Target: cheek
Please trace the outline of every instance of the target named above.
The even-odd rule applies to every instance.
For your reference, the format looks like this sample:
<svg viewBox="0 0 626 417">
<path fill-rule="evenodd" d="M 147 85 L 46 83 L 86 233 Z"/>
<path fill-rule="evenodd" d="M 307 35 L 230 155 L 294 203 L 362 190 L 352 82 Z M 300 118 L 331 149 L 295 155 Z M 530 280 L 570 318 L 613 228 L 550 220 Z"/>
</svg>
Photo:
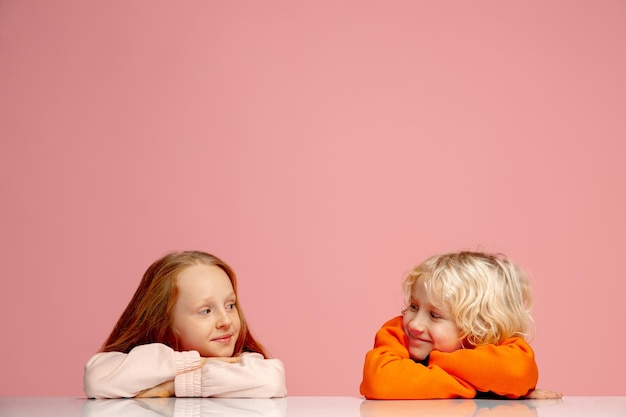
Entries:
<svg viewBox="0 0 626 417">
<path fill-rule="evenodd" d="M 198 336 L 198 335 L 202 334 L 202 330 L 198 326 L 193 323 L 187 322 L 180 322 L 175 328 L 175 332 L 178 338 L 181 345 L 188 345 L 194 341 Z"/>
<path fill-rule="evenodd" d="M 403 315 L 402 326 L 402 327 L 405 332 L 406 333 L 409 328 L 409 327 L 411 320 L 404 316 Z"/>
<path fill-rule="evenodd" d="M 238 332 L 240 332 L 241 328 L 241 320 L 238 314 L 237 316 L 233 319 L 232 326 Z"/>
<path fill-rule="evenodd" d="M 440 343 L 449 344 L 458 339 L 458 334 L 455 330 L 453 326 L 445 325 L 438 325 L 430 327 L 430 332 L 433 337 L 437 339 Z"/>
<path fill-rule="evenodd" d="M 460 333 L 456 326 L 449 326 L 446 328 L 441 330 L 441 334 L 443 338 L 449 346 L 456 348 L 461 345 Z"/>
</svg>

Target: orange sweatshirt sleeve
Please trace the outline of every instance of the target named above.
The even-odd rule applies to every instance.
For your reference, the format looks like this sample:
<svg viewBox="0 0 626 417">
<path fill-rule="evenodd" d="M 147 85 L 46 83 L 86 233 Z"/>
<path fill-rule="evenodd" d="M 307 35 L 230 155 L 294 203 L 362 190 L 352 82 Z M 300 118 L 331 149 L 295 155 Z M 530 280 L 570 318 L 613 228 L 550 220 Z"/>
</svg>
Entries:
<svg viewBox="0 0 626 417">
<path fill-rule="evenodd" d="M 484 392 L 490 391 L 496 394 L 510 398 L 518 398 L 527 394 L 531 389 L 535 388 L 538 378 L 538 371 L 533 351 L 529 344 L 519 337 L 509 338 L 500 345 L 491 344 L 468 349 L 462 349 L 449 353 L 434 351 L 430 354 L 429 365 L 439 366 L 449 374 L 468 382 L 477 390 Z"/>
<path fill-rule="evenodd" d="M 437 365 L 425 366 L 415 362 L 410 358 L 407 346 L 406 337 L 402 328 L 402 317 L 396 317 L 383 325 L 376 335 L 374 348 L 366 354 L 362 381 L 359 392 L 368 399 L 423 399 L 446 398 L 474 398 L 477 391 L 467 382 L 448 373 Z"/>
<path fill-rule="evenodd" d="M 520 398 L 536 385 L 538 374 L 533 352 L 529 345 L 520 338 L 512 338 L 499 345 L 489 345 L 447 353 L 432 351 L 427 366 L 417 363 L 410 359 L 406 338 L 402 326 L 402 317 L 397 317 L 384 324 L 377 334 L 374 348 L 366 354 L 361 392 L 367 399 L 420 399 L 443 398 L 474 398 L 477 391 L 490 392 L 511 398 Z"/>
</svg>

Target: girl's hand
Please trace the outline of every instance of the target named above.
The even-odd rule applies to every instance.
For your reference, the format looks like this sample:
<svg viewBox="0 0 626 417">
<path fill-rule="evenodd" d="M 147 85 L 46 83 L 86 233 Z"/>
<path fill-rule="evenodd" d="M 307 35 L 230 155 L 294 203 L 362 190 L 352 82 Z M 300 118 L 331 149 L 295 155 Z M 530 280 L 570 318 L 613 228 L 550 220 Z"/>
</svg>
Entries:
<svg viewBox="0 0 626 417">
<path fill-rule="evenodd" d="M 138 398 L 163 397 L 171 397 L 175 396 L 175 390 L 174 381 L 168 381 L 154 387 L 144 390 L 138 393 L 135 397 Z"/>
<path fill-rule="evenodd" d="M 525 399 L 558 399 L 562 398 L 562 394 L 553 391 L 540 389 L 532 389 L 527 395 L 522 398 Z"/>
<path fill-rule="evenodd" d="M 240 357 L 204 357 L 202 358 L 201 359 L 201 366 L 204 366 L 207 362 L 209 360 L 217 360 L 228 363 L 236 363 L 240 362 Z"/>
</svg>

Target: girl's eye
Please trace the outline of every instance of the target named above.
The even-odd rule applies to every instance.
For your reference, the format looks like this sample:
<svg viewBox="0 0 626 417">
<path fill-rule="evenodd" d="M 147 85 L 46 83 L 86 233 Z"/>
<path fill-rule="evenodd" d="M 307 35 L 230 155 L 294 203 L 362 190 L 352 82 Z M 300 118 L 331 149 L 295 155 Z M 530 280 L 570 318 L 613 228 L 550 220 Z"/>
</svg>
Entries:
<svg viewBox="0 0 626 417">
<path fill-rule="evenodd" d="M 438 314 L 433 312 L 431 312 L 431 317 L 434 319 L 439 319 L 443 317 Z"/>
<path fill-rule="evenodd" d="M 204 315 L 206 315 L 210 313 L 212 311 L 208 308 L 204 308 L 206 309 L 202 309 L 199 313 L 199 314 Z"/>
<path fill-rule="evenodd" d="M 419 307 L 418 306 L 414 304 L 410 304 L 409 309 L 412 312 L 417 312 L 419 311 Z"/>
<path fill-rule="evenodd" d="M 231 303 L 229 304 L 225 307 L 229 310 L 233 310 L 235 308 L 236 304 L 235 303 Z"/>
</svg>

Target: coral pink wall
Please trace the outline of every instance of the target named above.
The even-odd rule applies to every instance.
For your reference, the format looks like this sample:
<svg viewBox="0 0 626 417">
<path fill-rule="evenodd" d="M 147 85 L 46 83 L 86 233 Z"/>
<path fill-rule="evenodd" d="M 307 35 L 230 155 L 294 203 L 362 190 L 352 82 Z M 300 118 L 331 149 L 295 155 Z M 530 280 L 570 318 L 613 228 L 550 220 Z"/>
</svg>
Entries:
<svg viewBox="0 0 626 417">
<path fill-rule="evenodd" d="M 540 367 L 540 386 L 573 395 L 626 395 L 624 275 L 626 186 L 626 3 L 619 1 L 317 1 L 303 2 L 143 1 L 87 2 L 76 0 L 4 0 L 0 2 L 0 258 L 2 265 L 0 395 L 82 395 L 82 365 L 99 347 L 131 297 L 145 268 L 168 250 L 195 248 L 213 252 L 233 265 L 240 277 L 242 302 L 254 333 L 285 363 L 291 395 L 358 395 L 362 361 L 380 324 L 401 310 L 400 282 L 406 269 L 436 252 L 476 248 L 507 253 L 533 275 L 537 332 L 534 343 Z"/>
</svg>

